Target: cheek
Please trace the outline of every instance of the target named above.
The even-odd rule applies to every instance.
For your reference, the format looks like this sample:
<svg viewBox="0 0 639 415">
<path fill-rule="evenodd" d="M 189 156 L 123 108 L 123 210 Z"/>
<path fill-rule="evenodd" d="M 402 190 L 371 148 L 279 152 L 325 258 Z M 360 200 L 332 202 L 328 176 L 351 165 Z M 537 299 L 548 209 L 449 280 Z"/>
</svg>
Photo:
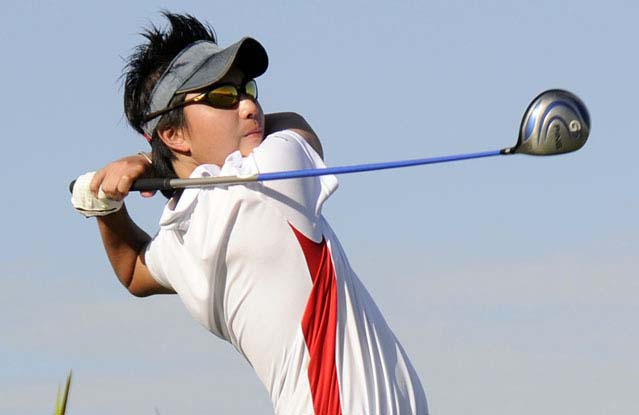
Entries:
<svg viewBox="0 0 639 415">
<path fill-rule="evenodd" d="M 187 119 L 189 130 L 193 138 L 203 144 L 209 142 L 215 142 L 220 140 L 224 140 L 224 137 L 232 133 L 234 128 L 232 121 L 226 114 L 218 112 L 211 108 L 204 106 L 193 106 L 193 110 Z"/>
<path fill-rule="evenodd" d="M 265 117 L 264 112 L 258 101 L 256 104 L 258 111 L 257 117 L 259 122 L 262 127 L 264 126 Z"/>
</svg>

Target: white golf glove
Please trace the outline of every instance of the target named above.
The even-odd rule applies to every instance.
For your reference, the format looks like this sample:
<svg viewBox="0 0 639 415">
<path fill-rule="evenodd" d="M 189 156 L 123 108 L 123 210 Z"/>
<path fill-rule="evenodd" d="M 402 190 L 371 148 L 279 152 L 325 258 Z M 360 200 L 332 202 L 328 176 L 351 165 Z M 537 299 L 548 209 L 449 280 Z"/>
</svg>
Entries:
<svg viewBox="0 0 639 415">
<path fill-rule="evenodd" d="M 97 199 L 89 189 L 89 187 L 95 172 L 90 172 L 81 176 L 75 182 L 71 201 L 75 210 L 86 217 L 104 216 L 116 212 L 122 208 L 123 201 L 115 201 L 107 198 L 100 188 Z"/>
</svg>

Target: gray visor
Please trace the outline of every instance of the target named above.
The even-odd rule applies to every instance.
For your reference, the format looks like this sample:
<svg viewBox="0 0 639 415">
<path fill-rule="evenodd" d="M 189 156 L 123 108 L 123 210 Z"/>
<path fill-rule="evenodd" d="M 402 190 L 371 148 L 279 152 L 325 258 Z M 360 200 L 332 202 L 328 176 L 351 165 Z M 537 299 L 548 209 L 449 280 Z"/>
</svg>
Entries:
<svg viewBox="0 0 639 415">
<path fill-rule="evenodd" d="M 233 66 L 240 68 L 247 78 L 254 78 L 264 73 L 268 66 L 268 56 L 262 45 L 254 39 L 247 37 L 226 48 L 222 48 L 210 41 L 198 41 L 183 49 L 173 60 L 156 84 L 151 94 L 150 101 L 146 114 L 151 114 L 166 108 L 175 94 L 196 91 L 207 87 L 217 82 L 226 75 Z M 161 117 L 158 116 L 146 122 L 143 126 L 143 130 L 150 137 L 157 126 Z"/>
</svg>

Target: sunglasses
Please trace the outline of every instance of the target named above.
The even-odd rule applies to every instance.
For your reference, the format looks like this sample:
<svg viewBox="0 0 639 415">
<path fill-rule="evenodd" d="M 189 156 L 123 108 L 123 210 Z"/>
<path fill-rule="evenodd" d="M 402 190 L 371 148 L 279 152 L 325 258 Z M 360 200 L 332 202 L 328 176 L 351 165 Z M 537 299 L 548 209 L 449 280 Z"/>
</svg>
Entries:
<svg viewBox="0 0 639 415">
<path fill-rule="evenodd" d="M 177 104 L 152 113 L 145 117 L 144 122 L 147 122 L 159 116 L 178 108 L 193 104 L 203 104 L 208 105 L 214 108 L 223 109 L 230 109 L 236 106 L 239 102 L 242 94 L 246 95 L 252 100 L 257 100 L 258 94 L 257 83 L 253 78 L 238 85 L 231 83 L 218 84 L 212 88 L 192 98 Z"/>
</svg>

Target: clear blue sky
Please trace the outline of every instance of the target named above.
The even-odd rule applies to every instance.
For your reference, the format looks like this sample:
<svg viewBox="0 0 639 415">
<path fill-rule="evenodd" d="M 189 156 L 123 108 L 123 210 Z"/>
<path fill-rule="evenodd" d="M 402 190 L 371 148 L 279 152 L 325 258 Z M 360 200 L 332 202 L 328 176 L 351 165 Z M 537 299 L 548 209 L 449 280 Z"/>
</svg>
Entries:
<svg viewBox="0 0 639 415">
<path fill-rule="evenodd" d="M 120 75 L 124 58 L 141 39 L 137 33 L 150 22 L 161 24 L 159 9 L 188 12 L 212 23 L 225 46 L 248 34 L 265 44 L 271 59 L 270 71 L 260 79 L 261 102 L 267 111 L 295 110 L 306 116 L 321 137 L 329 165 L 382 161 L 498 149 L 514 144 L 522 113 L 535 94 L 547 88 L 566 88 L 578 94 L 589 107 L 593 122 L 590 142 L 576 154 L 546 158 L 517 156 L 340 177 L 340 188 L 324 209 L 350 256 L 351 263 L 377 301 L 420 372 L 433 414 L 532 414 L 631 415 L 638 413 L 639 365 L 638 193 L 637 128 L 639 4 L 632 1 L 330 1 L 115 1 L 107 2 L 6 0 L 0 17 L 3 93 L 0 109 L 4 155 L 0 168 L 3 184 L 3 235 L 0 241 L 0 414 L 51 414 L 57 389 L 71 367 L 75 375 L 69 407 L 71 414 L 271 414 L 269 398 L 245 361 L 230 347 L 195 324 L 176 298 L 135 299 L 119 286 L 103 253 L 95 224 L 71 211 L 67 186 L 70 180 L 113 159 L 145 149 L 145 141 L 128 128 L 122 114 Z M 148 232 L 156 231 L 162 198 L 150 201 L 132 195 L 129 210 Z"/>
</svg>

